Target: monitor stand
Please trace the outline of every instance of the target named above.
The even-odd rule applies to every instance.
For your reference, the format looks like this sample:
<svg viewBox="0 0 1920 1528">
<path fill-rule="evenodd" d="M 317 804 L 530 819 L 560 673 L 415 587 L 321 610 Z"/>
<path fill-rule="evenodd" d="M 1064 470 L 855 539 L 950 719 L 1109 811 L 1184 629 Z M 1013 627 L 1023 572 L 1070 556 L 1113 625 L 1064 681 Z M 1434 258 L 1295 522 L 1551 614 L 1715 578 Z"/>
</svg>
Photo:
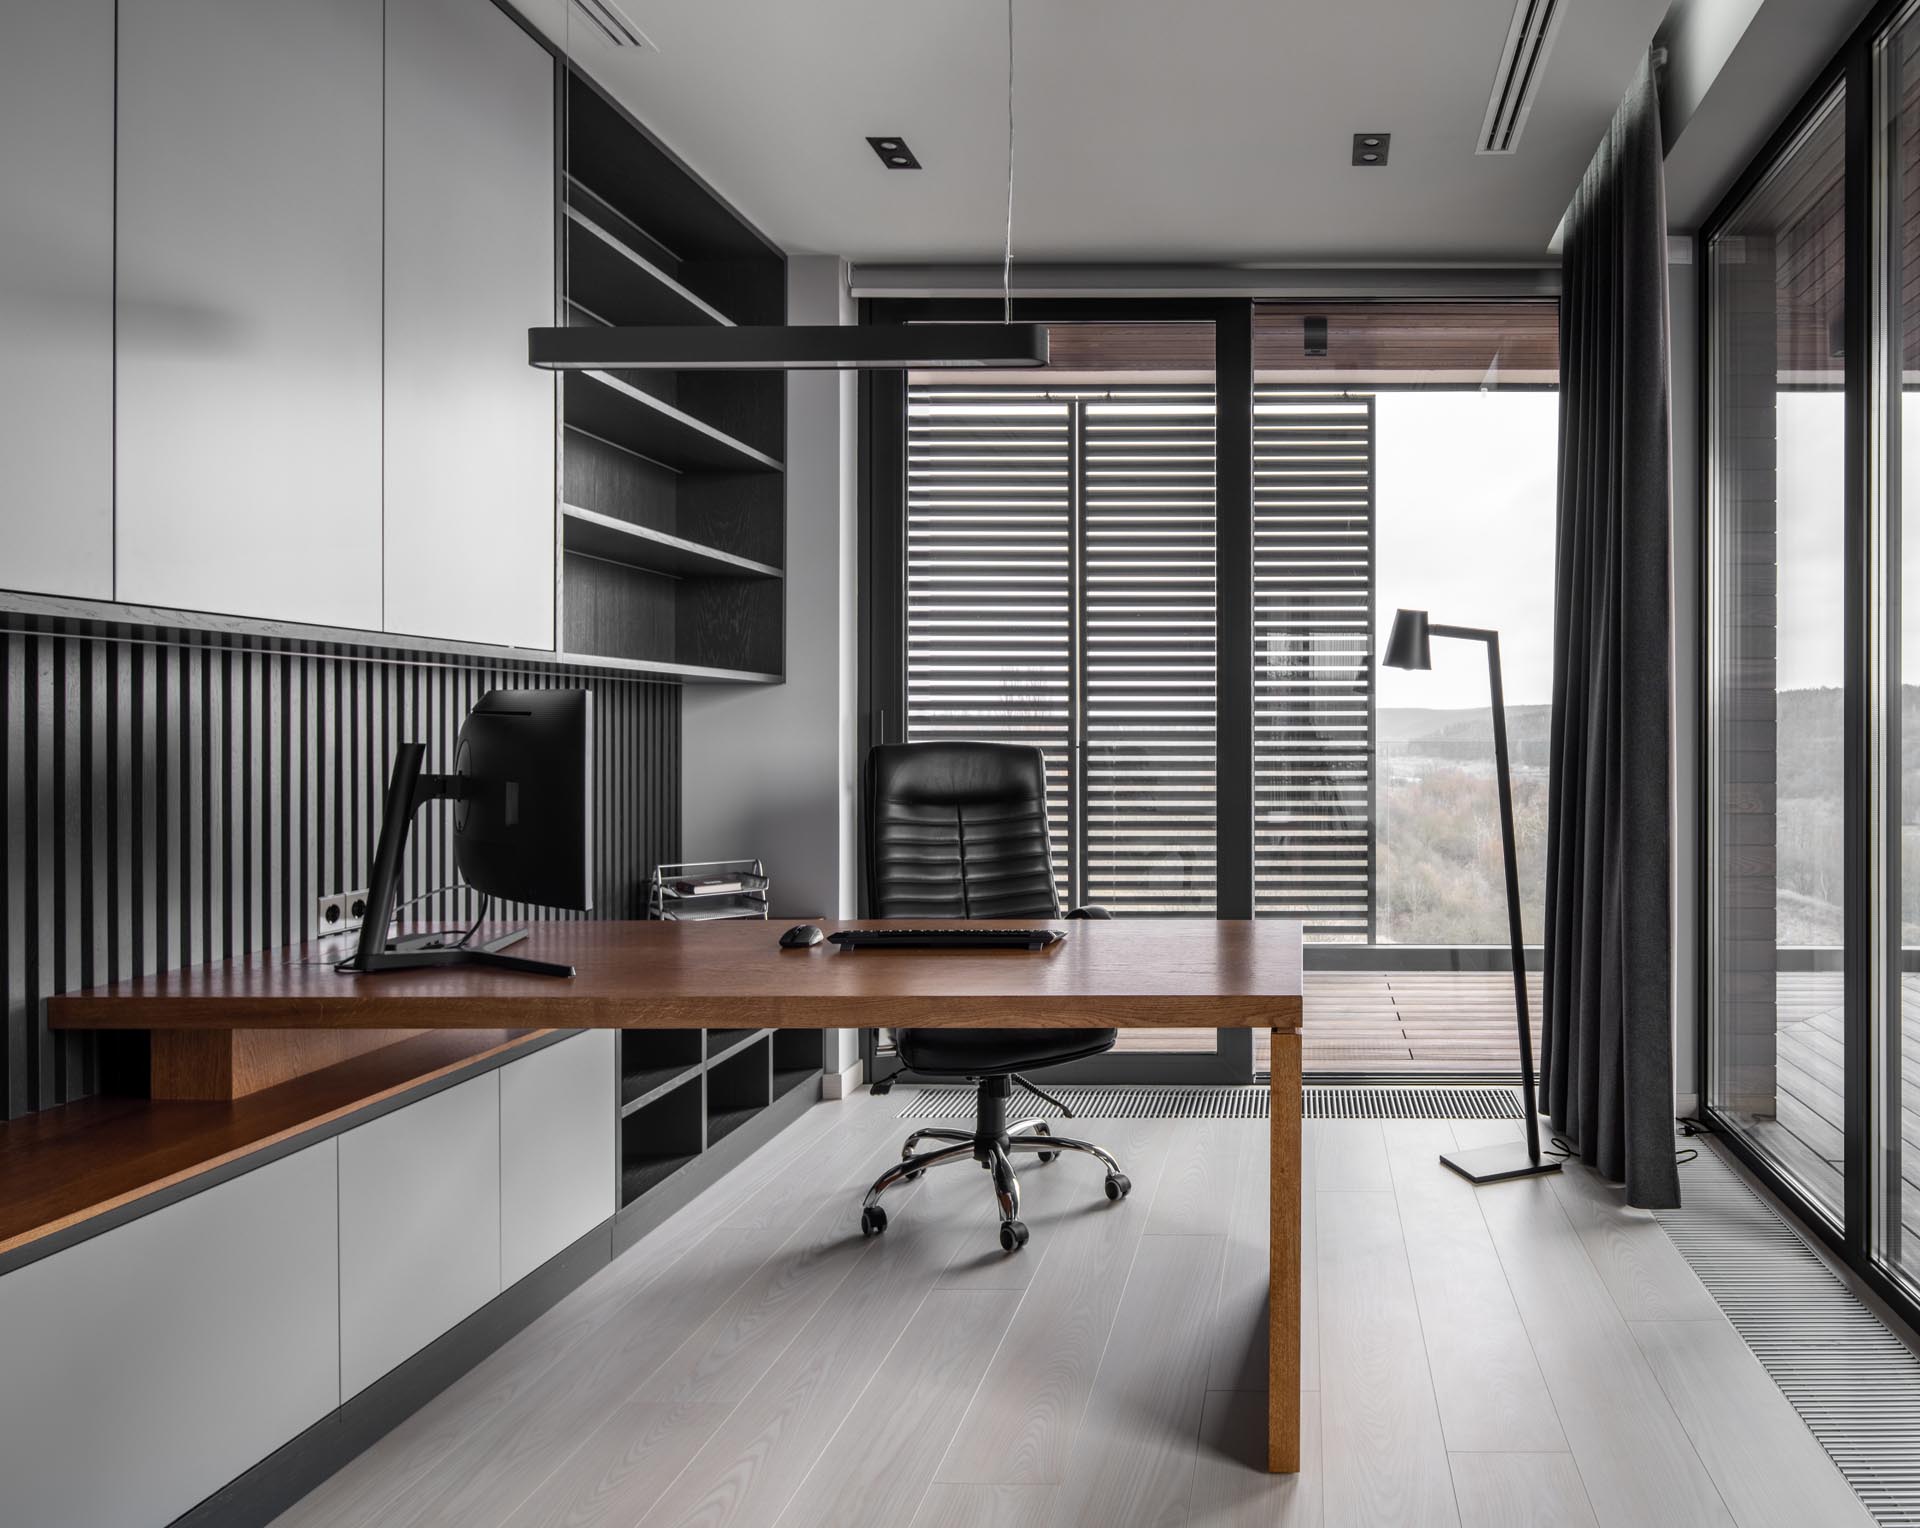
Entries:
<svg viewBox="0 0 1920 1528">
<path fill-rule="evenodd" d="M 457 799 L 460 783 L 457 776 L 423 773 L 424 744 L 400 744 L 390 778 L 374 860 L 365 916 L 356 953 L 336 966 L 339 971 L 356 974 L 467 966 L 565 978 L 576 975 L 571 965 L 503 954 L 498 951 L 527 937 L 525 928 L 503 934 L 476 945 L 447 944 L 445 934 L 427 932 L 387 941 L 384 934 L 397 905 L 402 855 L 417 811 L 430 802 Z"/>
<path fill-rule="evenodd" d="M 450 944 L 443 933 L 420 933 L 389 940 L 383 950 L 367 955 L 357 954 L 339 965 L 342 971 L 365 973 L 464 966 L 483 967 L 564 978 L 576 975 L 574 966 L 501 954 L 502 949 L 528 938 L 528 929 L 513 930 L 473 945 Z"/>
</svg>

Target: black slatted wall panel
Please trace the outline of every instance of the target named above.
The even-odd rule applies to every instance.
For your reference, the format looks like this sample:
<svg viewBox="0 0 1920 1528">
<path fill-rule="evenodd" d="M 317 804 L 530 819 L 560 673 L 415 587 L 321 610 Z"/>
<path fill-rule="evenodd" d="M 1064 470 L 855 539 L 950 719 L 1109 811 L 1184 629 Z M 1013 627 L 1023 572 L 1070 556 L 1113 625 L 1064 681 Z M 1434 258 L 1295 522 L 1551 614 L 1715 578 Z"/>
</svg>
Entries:
<svg viewBox="0 0 1920 1528">
<path fill-rule="evenodd" d="M 595 693 L 597 834 L 595 917 L 643 917 L 650 866 L 679 856 L 680 695 L 677 688 L 621 678 L 561 675 L 534 665 L 394 661 L 243 649 L 186 639 L 178 644 L 0 632 L 1 795 L 0 986 L 6 1001 L 5 1049 L 0 1054 L 0 1116 L 12 1117 L 99 1091 L 99 1069 L 91 1036 L 56 1036 L 45 1028 L 46 996 L 120 978 L 282 945 L 312 937 L 316 897 L 363 886 L 393 745 L 425 741 L 430 770 L 448 770 L 461 717 L 488 688 L 584 685 Z M 426 811 L 419 817 L 403 897 L 454 880 L 445 813 Z M 461 918 L 472 906 L 466 895 L 443 895 L 413 910 L 424 917 Z"/>
</svg>

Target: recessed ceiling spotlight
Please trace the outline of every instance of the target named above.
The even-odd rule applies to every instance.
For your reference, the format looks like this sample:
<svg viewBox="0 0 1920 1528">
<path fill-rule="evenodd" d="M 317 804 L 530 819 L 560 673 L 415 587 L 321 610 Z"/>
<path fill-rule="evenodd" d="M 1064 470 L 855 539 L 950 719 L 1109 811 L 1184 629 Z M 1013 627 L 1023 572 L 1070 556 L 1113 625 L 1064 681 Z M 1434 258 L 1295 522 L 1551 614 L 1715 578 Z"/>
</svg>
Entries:
<svg viewBox="0 0 1920 1528">
<path fill-rule="evenodd" d="M 1352 164 L 1356 166 L 1383 166 L 1387 164 L 1391 137 L 1391 133 L 1355 133 L 1353 137 Z"/>
<path fill-rule="evenodd" d="M 867 141 L 883 164 L 891 169 L 918 169 L 922 166 L 903 138 L 896 136 L 868 136 Z"/>
</svg>

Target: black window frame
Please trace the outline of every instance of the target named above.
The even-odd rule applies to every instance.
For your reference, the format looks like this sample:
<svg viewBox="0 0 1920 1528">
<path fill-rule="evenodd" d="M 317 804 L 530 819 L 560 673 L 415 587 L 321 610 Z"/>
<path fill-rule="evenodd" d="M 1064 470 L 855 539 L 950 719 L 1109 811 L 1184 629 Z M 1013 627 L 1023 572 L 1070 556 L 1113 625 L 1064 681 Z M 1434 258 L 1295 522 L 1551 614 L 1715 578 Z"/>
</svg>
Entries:
<svg viewBox="0 0 1920 1528">
<path fill-rule="evenodd" d="M 1695 338 L 1699 360 L 1696 411 L 1701 547 L 1697 592 L 1698 757 L 1694 789 L 1698 810 L 1696 911 L 1702 947 L 1698 950 L 1694 1050 L 1700 1116 L 1735 1159 L 1777 1198 L 1877 1297 L 1910 1326 L 1920 1327 L 1920 1297 L 1880 1265 L 1873 1254 L 1872 1155 L 1877 1118 L 1873 1094 L 1876 1008 L 1900 1020 L 1898 962 L 1879 975 L 1891 992 L 1873 993 L 1876 931 L 1890 910 L 1874 906 L 1875 857 L 1887 847 L 1874 841 L 1874 761 L 1867 732 L 1873 615 L 1882 593 L 1873 586 L 1872 464 L 1875 345 L 1875 115 L 1878 99 L 1874 51 L 1913 0 L 1879 0 L 1726 190 L 1694 236 L 1693 259 L 1701 273 Z M 1737 1124 L 1716 1110 L 1712 1099 L 1713 949 L 1708 944 L 1714 886 L 1712 857 L 1712 479 L 1712 242 L 1842 87 L 1844 119 L 1843 373 L 1845 392 L 1842 577 L 1845 585 L 1843 813 L 1843 1171 L 1841 1219 L 1837 1222 L 1815 1205 L 1790 1178 L 1744 1139 Z M 1890 813 L 1883 832 L 1898 835 Z"/>
</svg>

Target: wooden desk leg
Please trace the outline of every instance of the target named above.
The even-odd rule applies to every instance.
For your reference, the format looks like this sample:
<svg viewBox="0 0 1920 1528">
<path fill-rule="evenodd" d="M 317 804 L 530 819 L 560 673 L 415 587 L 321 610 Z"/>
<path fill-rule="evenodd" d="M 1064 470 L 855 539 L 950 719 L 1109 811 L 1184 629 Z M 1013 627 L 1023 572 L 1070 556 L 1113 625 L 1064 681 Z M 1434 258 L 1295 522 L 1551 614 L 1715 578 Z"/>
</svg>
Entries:
<svg viewBox="0 0 1920 1528">
<path fill-rule="evenodd" d="M 1297 1473 L 1300 1468 L 1300 1407 L 1302 1196 L 1302 1046 L 1298 1030 L 1272 1032 L 1271 1059 L 1270 1311 L 1269 1338 L 1268 1456 L 1270 1473 Z"/>
</svg>

